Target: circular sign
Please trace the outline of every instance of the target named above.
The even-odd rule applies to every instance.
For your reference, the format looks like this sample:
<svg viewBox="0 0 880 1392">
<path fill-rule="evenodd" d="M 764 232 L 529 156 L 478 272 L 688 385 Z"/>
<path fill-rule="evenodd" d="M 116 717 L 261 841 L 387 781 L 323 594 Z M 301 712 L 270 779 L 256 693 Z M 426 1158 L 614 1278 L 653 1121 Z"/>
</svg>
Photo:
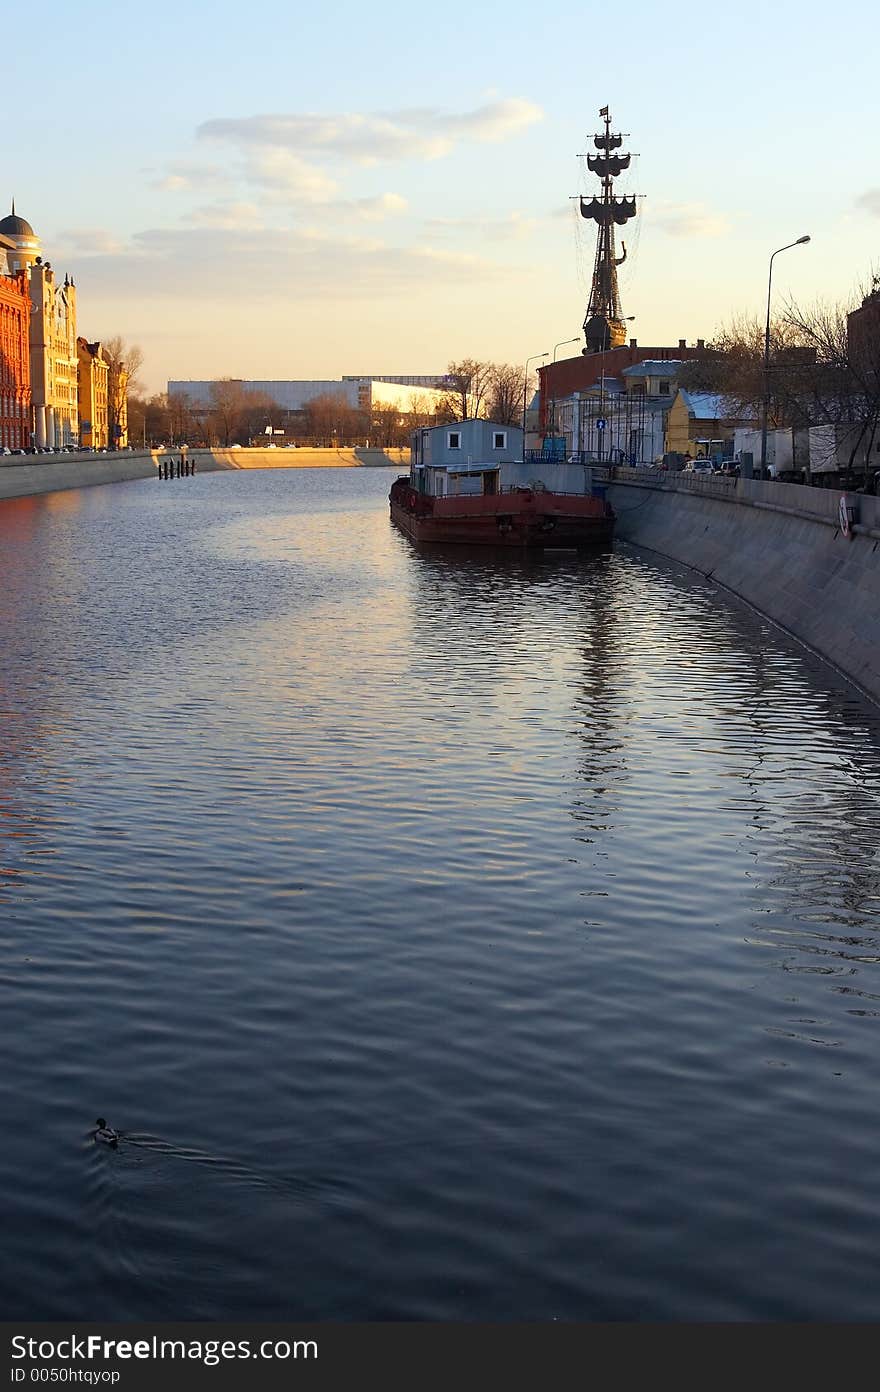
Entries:
<svg viewBox="0 0 880 1392">
<path fill-rule="evenodd" d="M 839 518 L 840 530 L 845 537 L 849 538 L 851 534 L 850 527 L 850 518 L 846 494 L 842 494 L 839 503 Z"/>
</svg>

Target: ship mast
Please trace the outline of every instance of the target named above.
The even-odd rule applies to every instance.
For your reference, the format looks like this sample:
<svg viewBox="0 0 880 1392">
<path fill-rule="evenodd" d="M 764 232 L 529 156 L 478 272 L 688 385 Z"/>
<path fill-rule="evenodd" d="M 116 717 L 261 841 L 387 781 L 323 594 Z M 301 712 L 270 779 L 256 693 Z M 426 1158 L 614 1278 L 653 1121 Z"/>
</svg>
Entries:
<svg viewBox="0 0 880 1392">
<path fill-rule="evenodd" d="M 623 136 L 619 133 L 612 133 L 610 113 L 606 105 L 599 113 L 604 119 L 605 131 L 593 136 L 598 154 L 587 154 L 587 168 L 601 178 L 601 196 L 593 196 L 590 200 L 580 197 L 580 215 L 599 224 L 590 297 L 583 326 L 587 352 L 599 352 L 622 346 L 626 340 L 626 328 L 618 290 L 617 268 L 626 258 L 626 247 L 622 242 L 622 256 L 616 257 L 615 226 L 622 226 L 637 214 L 635 197 L 616 197 L 613 192 L 613 179 L 630 166 L 631 154 L 616 153 L 622 144 Z"/>
</svg>

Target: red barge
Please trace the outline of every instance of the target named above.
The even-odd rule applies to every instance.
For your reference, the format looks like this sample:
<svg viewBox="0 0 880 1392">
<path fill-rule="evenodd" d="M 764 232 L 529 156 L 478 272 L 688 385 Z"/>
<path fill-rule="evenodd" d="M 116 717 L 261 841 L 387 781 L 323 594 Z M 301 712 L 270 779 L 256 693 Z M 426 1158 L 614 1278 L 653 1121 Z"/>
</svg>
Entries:
<svg viewBox="0 0 880 1392">
<path fill-rule="evenodd" d="M 522 431 L 482 420 L 470 420 L 419 430 L 413 434 L 410 474 L 397 479 L 390 489 L 390 518 L 415 542 L 543 549 L 584 549 L 611 543 L 615 517 L 601 486 L 594 485 L 591 467 L 566 461 L 536 458 L 522 459 Z"/>
</svg>

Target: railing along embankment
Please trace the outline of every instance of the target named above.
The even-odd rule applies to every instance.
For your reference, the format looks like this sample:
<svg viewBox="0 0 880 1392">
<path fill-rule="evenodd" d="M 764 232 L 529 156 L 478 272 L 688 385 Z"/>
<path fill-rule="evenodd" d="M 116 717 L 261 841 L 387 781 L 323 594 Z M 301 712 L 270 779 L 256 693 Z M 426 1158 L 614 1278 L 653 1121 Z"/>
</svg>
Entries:
<svg viewBox="0 0 880 1392">
<path fill-rule="evenodd" d="M 122 450 L 104 453 L 85 452 L 50 454 L 5 455 L 0 458 L 0 499 L 8 499 L 107 483 L 130 481 L 156 475 L 156 455 L 150 452 Z"/>
<path fill-rule="evenodd" d="M 730 589 L 841 669 L 876 700 L 880 700 L 880 499 L 869 495 L 845 494 L 829 490 L 774 482 L 618 468 L 607 472 L 608 495 L 617 515 L 617 537 L 682 562 Z"/>
</svg>

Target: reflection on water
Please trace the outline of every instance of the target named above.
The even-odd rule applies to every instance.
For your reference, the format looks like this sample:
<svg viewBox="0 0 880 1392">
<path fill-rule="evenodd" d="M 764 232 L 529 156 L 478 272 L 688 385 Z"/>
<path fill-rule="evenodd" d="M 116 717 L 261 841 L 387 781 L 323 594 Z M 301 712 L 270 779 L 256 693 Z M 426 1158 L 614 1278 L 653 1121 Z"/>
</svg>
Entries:
<svg viewBox="0 0 880 1392">
<path fill-rule="evenodd" d="M 873 1256 L 880 1231 L 872 1105 L 878 1034 L 880 716 L 824 666 L 700 577 L 626 549 L 584 558 L 418 550 L 390 526 L 385 496 L 394 471 L 303 471 L 198 475 L 181 490 L 144 482 L 0 504 L 0 978 L 7 1058 L 0 1080 L 7 1134 L 0 1161 L 6 1253 L 0 1299 L 10 1318 L 603 1319 L 878 1318 Z M 125 1132 L 117 1152 L 95 1147 L 85 1135 L 99 1113 Z"/>
</svg>

